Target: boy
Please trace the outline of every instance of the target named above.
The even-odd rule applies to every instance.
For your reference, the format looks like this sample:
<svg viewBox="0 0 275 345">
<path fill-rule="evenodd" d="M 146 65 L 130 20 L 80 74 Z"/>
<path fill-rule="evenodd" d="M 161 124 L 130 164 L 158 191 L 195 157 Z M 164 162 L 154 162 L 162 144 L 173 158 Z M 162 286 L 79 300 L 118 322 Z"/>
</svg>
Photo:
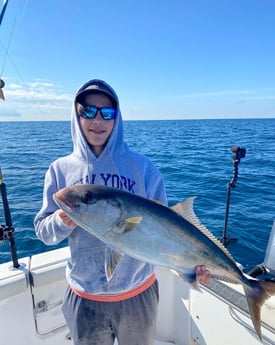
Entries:
<svg viewBox="0 0 275 345">
<path fill-rule="evenodd" d="M 75 345 L 112 345 L 117 337 L 119 345 L 152 345 L 155 331 L 158 301 L 158 284 L 152 265 L 145 263 L 124 255 L 117 266 L 111 280 L 107 281 L 105 273 L 105 257 L 106 245 L 75 224 L 63 211 L 58 209 L 52 198 L 53 194 L 63 187 L 85 183 L 98 184 L 126 190 L 139 195 L 167 203 L 163 177 L 149 159 L 129 149 L 123 138 L 123 126 L 118 97 L 113 89 L 102 80 L 95 79 L 87 82 L 77 91 L 72 111 L 71 129 L 74 148 L 72 153 L 53 162 L 46 173 L 43 197 L 43 205 L 35 219 L 35 228 L 37 236 L 47 244 L 55 244 L 68 237 L 71 254 L 67 267 L 66 274 L 69 286 L 63 304 L 63 312 L 71 333 Z M 202 266 L 197 266 L 196 271 L 198 280 L 209 282 L 209 272 Z"/>
</svg>

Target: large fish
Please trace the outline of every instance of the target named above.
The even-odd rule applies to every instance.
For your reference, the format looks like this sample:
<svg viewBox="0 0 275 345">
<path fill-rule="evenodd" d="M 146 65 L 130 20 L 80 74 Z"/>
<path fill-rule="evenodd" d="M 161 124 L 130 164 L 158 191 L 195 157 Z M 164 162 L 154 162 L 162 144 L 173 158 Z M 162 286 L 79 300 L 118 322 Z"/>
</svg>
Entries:
<svg viewBox="0 0 275 345">
<path fill-rule="evenodd" d="M 194 265 L 205 264 L 210 270 L 212 278 L 243 285 L 254 327 L 261 340 L 261 306 L 270 296 L 275 294 L 275 281 L 258 280 L 243 273 L 227 250 L 200 222 L 193 212 L 193 197 L 170 208 L 151 200 L 120 190 L 98 185 L 79 185 L 62 189 L 55 194 L 54 198 L 59 207 L 65 211 L 78 225 L 107 244 L 111 249 L 106 270 L 107 275 L 110 280 L 120 255 L 116 253 L 126 254 L 142 261 L 172 269 L 187 281 L 196 287 L 196 280 L 194 272 Z"/>
</svg>

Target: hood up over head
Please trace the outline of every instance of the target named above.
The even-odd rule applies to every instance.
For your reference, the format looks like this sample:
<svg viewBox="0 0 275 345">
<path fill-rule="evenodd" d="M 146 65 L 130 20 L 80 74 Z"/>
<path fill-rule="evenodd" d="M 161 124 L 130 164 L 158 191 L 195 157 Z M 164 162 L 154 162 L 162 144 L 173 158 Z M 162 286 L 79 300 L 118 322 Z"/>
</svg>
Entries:
<svg viewBox="0 0 275 345">
<path fill-rule="evenodd" d="M 121 154 L 123 150 L 127 145 L 124 141 L 122 118 L 119 106 L 119 100 L 117 95 L 113 88 L 104 81 L 99 79 L 92 79 L 82 85 L 77 91 L 75 96 L 74 103 L 72 108 L 71 121 L 71 131 L 74 148 L 74 153 L 80 158 L 86 160 L 90 163 L 97 161 L 101 161 L 107 158 L 113 158 L 113 154 Z M 91 149 L 82 132 L 79 122 L 79 118 L 77 114 L 76 107 L 77 103 L 81 103 L 84 96 L 93 92 L 98 93 L 98 92 L 103 93 L 110 97 L 113 101 L 114 105 L 117 109 L 117 114 L 113 130 L 104 150 L 100 156 L 96 157 Z"/>
</svg>

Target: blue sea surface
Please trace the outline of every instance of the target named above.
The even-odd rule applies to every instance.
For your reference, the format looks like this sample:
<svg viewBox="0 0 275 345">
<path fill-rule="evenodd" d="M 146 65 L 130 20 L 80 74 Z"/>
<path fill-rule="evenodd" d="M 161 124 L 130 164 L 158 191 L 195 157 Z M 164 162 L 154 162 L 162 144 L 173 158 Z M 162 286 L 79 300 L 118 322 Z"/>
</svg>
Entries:
<svg viewBox="0 0 275 345">
<path fill-rule="evenodd" d="M 247 149 L 246 157 L 242 159 L 239 165 L 239 176 L 236 187 L 232 189 L 228 225 L 228 236 L 238 238 L 238 242 L 227 247 L 235 259 L 248 270 L 263 262 L 269 235 L 275 215 L 275 119 L 227 119 L 223 120 L 180 120 L 158 121 L 125 121 L 125 138 L 130 147 L 148 156 L 161 171 L 164 177 L 170 206 L 191 196 L 197 196 L 194 205 L 195 212 L 201 221 L 217 238 L 221 238 L 223 233 L 228 183 L 233 177 L 231 146 L 236 145 Z M 72 148 L 69 122 L 1 122 L 0 127 L 0 165 L 6 186 L 13 223 L 15 230 L 14 235 L 19 258 L 32 255 L 67 245 L 66 241 L 56 246 L 47 246 L 37 239 L 33 227 L 33 220 L 42 203 L 42 195 L 45 172 L 52 161 L 71 152 Z M 0 264 L 11 260 L 9 245 L 7 241 L 0 244 Z M 0 200 L 0 225 L 5 223 L 1 198 Z"/>
</svg>

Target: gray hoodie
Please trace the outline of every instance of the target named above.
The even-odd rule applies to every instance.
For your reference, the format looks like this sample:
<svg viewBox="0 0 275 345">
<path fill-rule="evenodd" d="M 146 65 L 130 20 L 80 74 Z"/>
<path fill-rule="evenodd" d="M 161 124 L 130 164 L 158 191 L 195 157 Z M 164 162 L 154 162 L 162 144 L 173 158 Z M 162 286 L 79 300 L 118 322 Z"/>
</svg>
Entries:
<svg viewBox="0 0 275 345">
<path fill-rule="evenodd" d="M 81 130 L 76 111 L 76 101 L 74 101 L 71 118 L 71 133 L 74 146 L 73 151 L 70 155 L 55 160 L 50 166 L 45 176 L 42 208 L 35 217 L 34 223 L 36 235 L 45 243 L 49 245 L 56 244 L 67 238 L 71 253 L 71 257 L 68 262 L 66 272 L 67 279 L 70 286 L 79 291 L 98 295 L 109 296 L 124 293 L 136 288 L 143 284 L 153 273 L 152 265 L 141 262 L 133 258 L 124 255 L 117 266 L 111 280 L 107 281 L 105 271 L 105 261 L 106 245 L 80 227 L 71 227 L 64 224 L 55 211 L 59 209 L 53 200 L 53 194 L 62 188 L 78 184 L 88 183 L 108 186 L 121 189 L 152 199 L 167 203 L 163 179 L 160 173 L 148 158 L 129 149 L 124 140 L 122 119 L 119 107 L 119 101 L 113 89 L 103 81 L 95 79 L 86 83 L 77 91 L 75 99 L 83 90 L 95 86 L 106 91 L 116 100 L 118 110 L 112 133 L 102 153 L 97 158 L 90 148 Z"/>
</svg>

